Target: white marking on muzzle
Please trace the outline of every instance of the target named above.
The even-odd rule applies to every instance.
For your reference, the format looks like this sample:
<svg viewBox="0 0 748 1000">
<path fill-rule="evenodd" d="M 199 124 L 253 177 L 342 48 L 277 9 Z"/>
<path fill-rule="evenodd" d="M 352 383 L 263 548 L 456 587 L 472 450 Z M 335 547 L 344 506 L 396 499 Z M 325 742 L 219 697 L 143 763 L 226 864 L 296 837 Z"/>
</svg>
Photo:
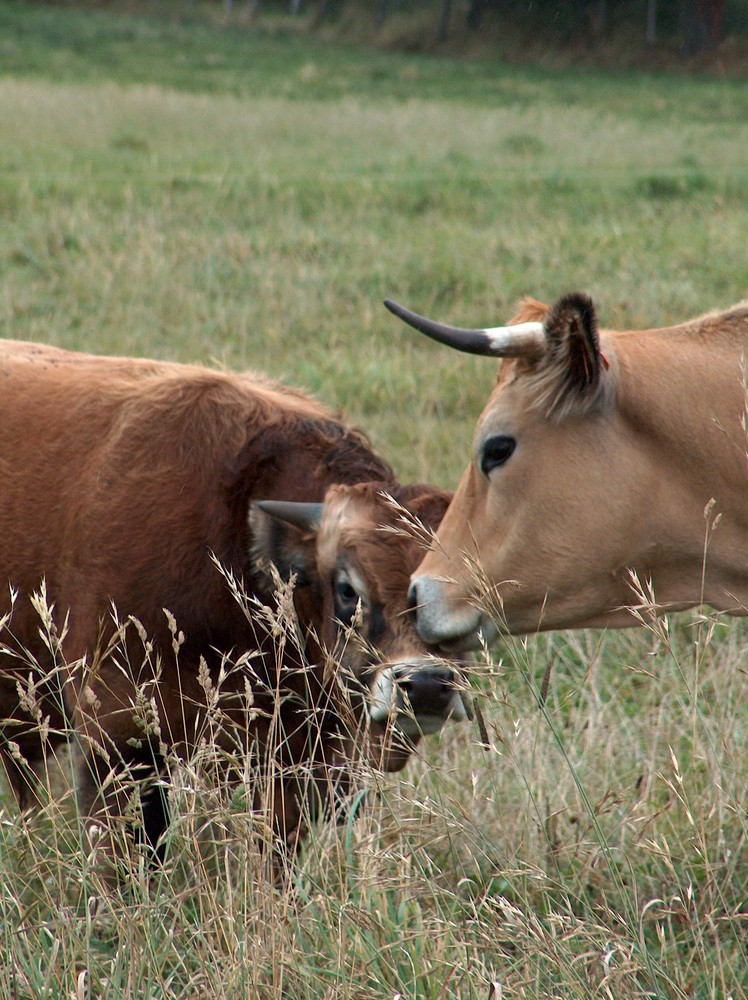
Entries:
<svg viewBox="0 0 748 1000">
<path fill-rule="evenodd" d="M 440 731 L 447 721 L 465 721 L 468 717 L 460 693 L 455 689 L 444 709 L 416 713 L 403 695 L 397 680 L 420 670 L 434 669 L 434 661 L 426 659 L 420 662 L 400 661 L 386 666 L 378 671 L 370 691 L 369 700 L 369 717 L 374 722 L 385 724 L 389 721 L 394 722 L 399 730 L 409 736 L 427 735 Z"/>
</svg>

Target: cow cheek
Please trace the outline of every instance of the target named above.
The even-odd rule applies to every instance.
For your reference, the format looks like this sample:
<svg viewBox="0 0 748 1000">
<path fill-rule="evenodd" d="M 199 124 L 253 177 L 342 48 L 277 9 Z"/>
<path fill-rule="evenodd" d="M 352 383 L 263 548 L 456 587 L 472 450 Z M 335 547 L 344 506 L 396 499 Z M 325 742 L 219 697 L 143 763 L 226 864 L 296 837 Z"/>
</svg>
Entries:
<svg viewBox="0 0 748 1000">
<path fill-rule="evenodd" d="M 395 773 L 403 769 L 411 757 L 416 745 L 420 740 L 420 736 L 409 737 L 405 743 L 404 737 L 389 725 L 385 723 L 371 722 L 369 728 L 369 755 L 370 763 L 384 772 Z"/>
<path fill-rule="evenodd" d="M 387 627 L 383 610 L 379 604 L 373 603 L 366 612 L 365 631 L 368 643 L 375 648 L 381 648 L 385 637 L 387 633 Z"/>
<path fill-rule="evenodd" d="M 475 467 L 471 463 L 463 473 L 455 495 L 446 512 L 437 532 L 437 537 L 412 575 L 412 579 L 419 576 L 429 576 L 434 578 L 457 579 L 462 575 L 466 555 L 474 556 L 476 551 L 472 538 L 469 526 L 476 522 L 482 509 L 485 505 L 485 483 L 477 483 Z"/>
<path fill-rule="evenodd" d="M 306 629 L 303 637 L 307 643 L 307 659 L 313 662 L 317 660 L 319 655 L 319 645 L 324 646 L 328 639 L 329 626 L 325 630 L 325 625 L 329 620 L 324 613 L 325 607 L 325 602 L 317 587 L 310 585 L 294 588 L 294 607 L 299 622 Z M 319 614 L 322 607 L 323 613 Z"/>
</svg>

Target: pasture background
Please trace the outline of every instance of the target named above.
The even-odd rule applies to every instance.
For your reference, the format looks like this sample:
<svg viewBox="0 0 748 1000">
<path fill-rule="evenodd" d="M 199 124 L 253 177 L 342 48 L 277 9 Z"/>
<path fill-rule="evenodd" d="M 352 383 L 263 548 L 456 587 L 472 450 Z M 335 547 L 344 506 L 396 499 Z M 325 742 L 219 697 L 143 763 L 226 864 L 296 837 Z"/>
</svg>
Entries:
<svg viewBox="0 0 748 1000">
<path fill-rule="evenodd" d="M 145 15 L 9 3 L 0 6 L 0 328 L 2 335 L 99 352 L 152 356 L 259 370 L 305 388 L 364 428 L 402 477 L 453 486 L 468 456 L 471 429 L 496 373 L 491 362 L 452 354 L 403 329 L 380 305 L 386 295 L 442 320 L 471 325 L 499 323 L 524 293 L 547 300 L 576 287 L 594 295 L 603 326 L 634 327 L 669 323 L 746 297 L 748 286 L 748 82 L 568 70 L 556 73 L 501 64 L 342 48 L 290 31 L 283 18 L 250 30 L 239 17 L 223 22 L 208 8 L 161 4 Z M 568 997 L 747 997 L 748 863 L 746 856 L 746 628 L 694 615 L 629 633 L 542 637 L 503 644 L 476 673 L 490 744 L 483 748 L 475 726 L 451 727 L 343 829 L 319 829 L 289 893 L 231 879 L 229 865 L 204 880 L 199 869 L 147 886 L 145 875 L 129 897 L 95 900 L 83 862 L 63 840 L 55 813 L 21 822 L 6 795 L 0 817 L 2 908 L 0 994 L 11 997 L 405 998 Z M 554 665 L 549 701 L 538 709 L 538 687 L 549 659 Z"/>
</svg>

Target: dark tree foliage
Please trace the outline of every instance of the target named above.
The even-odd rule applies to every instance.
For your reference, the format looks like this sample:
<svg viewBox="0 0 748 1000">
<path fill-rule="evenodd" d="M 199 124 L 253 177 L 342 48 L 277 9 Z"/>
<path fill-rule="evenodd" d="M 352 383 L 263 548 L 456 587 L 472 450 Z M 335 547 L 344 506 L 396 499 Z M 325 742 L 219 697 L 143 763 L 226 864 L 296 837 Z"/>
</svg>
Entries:
<svg viewBox="0 0 748 1000">
<path fill-rule="evenodd" d="M 251 16 L 276 13 L 307 14 L 312 27 L 336 20 L 350 5 L 351 13 L 362 16 L 376 32 L 394 15 L 421 13 L 424 28 L 431 24 L 437 41 L 446 42 L 457 24 L 473 33 L 510 28 L 560 46 L 586 40 L 596 44 L 608 37 L 630 38 L 632 49 L 658 44 L 667 45 L 690 57 L 719 47 L 726 34 L 739 35 L 748 33 L 748 0 L 437 0 L 281 0 L 212 0 L 223 5 L 227 13 L 238 11 Z M 114 0 L 83 0 L 94 5 L 105 5 Z M 39 0 L 44 3 L 67 3 L 71 0 Z M 193 6 L 198 0 L 182 0 Z"/>
<path fill-rule="evenodd" d="M 479 31 L 488 20 L 519 25 L 531 23 L 544 25 L 549 34 L 557 34 L 562 40 L 584 31 L 596 37 L 604 36 L 614 24 L 640 25 L 640 37 L 643 44 L 675 40 L 674 36 L 681 35 L 683 52 L 690 55 L 715 48 L 723 38 L 726 8 L 740 5 L 737 0 L 683 0 L 579 0 L 468 0 L 466 22 L 469 29 Z"/>
</svg>

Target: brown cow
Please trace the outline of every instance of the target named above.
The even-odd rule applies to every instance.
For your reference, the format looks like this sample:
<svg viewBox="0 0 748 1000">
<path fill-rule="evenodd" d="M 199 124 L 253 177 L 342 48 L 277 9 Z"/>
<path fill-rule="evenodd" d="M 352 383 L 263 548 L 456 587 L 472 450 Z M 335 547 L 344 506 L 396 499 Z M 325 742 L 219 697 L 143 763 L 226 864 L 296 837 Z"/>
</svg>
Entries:
<svg viewBox="0 0 748 1000">
<path fill-rule="evenodd" d="M 413 576 L 410 598 L 422 639 L 449 649 L 475 646 L 480 631 L 491 634 L 499 617 L 502 627 L 516 634 L 556 628 L 623 627 L 637 624 L 631 608 L 642 601 L 632 584 L 636 578 L 662 610 L 680 610 L 702 603 L 733 614 L 745 615 L 748 604 L 748 491 L 746 448 L 746 351 L 748 347 L 748 303 L 670 328 L 631 332 L 598 331 L 594 305 L 587 296 L 570 293 L 550 308 L 528 299 L 509 327 L 464 331 L 434 323 L 389 302 L 392 311 L 429 336 L 468 352 L 507 358 L 474 435 L 473 454 L 433 546 Z"/>
<path fill-rule="evenodd" d="M 422 735 L 440 730 L 446 719 L 465 719 L 465 708 L 455 686 L 456 680 L 452 665 L 425 654 L 405 605 L 410 577 L 446 510 L 452 494 L 424 485 L 395 486 L 383 482 L 330 486 L 322 504 L 307 503 L 261 502 L 257 506 L 263 512 L 316 534 L 315 572 L 321 583 L 323 623 L 340 622 L 344 627 L 358 616 L 356 633 L 340 628 L 334 638 L 334 659 L 344 663 L 355 686 L 366 693 L 370 737 L 374 737 L 375 753 L 384 753 L 388 770 L 400 769 L 406 761 L 412 746 Z M 264 525 L 254 520 L 255 552 L 259 567 L 267 560 L 276 566 L 286 564 L 287 556 Z M 391 738 L 390 723 L 395 723 L 395 745 Z"/>
<path fill-rule="evenodd" d="M 272 757 L 278 780 L 272 806 L 276 835 L 295 843 L 303 810 L 295 768 L 304 764 L 322 801 L 329 801 L 330 774 L 341 770 L 341 749 L 352 733 L 325 650 L 335 647 L 351 605 L 333 607 L 332 587 L 345 600 L 340 577 L 316 566 L 318 541 L 331 540 L 325 551 L 344 569 L 356 556 L 355 539 L 341 538 L 335 555 L 335 530 L 323 516 L 318 532 L 300 530 L 258 510 L 257 500 L 319 501 L 331 496 L 330 513 L 348 486 L 369 480 L 424 512 L 435 527 L 447 500 L 427 487 L 400 488 L 387 464 L 373 452 L 363 437 L 304 395 L 256 376 L 220 373 L 196 366 L 78 354 L 40 345 L 0 341 L 0 579 L 5 580 L 0 616 L 13 611 L 0 640 L 0 718 L 4 718 L 2 759 L 18 799 L 27 802 L 44 755 L 73 725 L 78 741 L 78 792 L 82 814 L 90 819 L 124 816 L 127 792 L 114 778 L 134 767 L 145 773 L 157 769 L 166 754 L 180 752 L 204 736 L 219 693 L 223 726 L 216 739 L 251 752 L 257 762 Z M 400 595 L 386 590 L 386 579 L 360 570 L 360 583 L 385 626 L 364 623 L 363 632 L 430 689 L 437 701 L 410 699 L 414 715 L 427 708 L 427 730 L 436 716 L 459 715 L 451 672 L 425 659 L 422 645 L 395 623 L 405 603 L 406 575 L 420 558 L 413 539 L 388 553 L 408 564 L 388 567 Z M 278 639 L 276 623 L 261 609 L 272 605 L 278 580 L 268 573 L 268 556 L 296 580 L 293 598 L 300 626 Z M 376 699 L 371 732 L 386 767 L 401 767 L 409 747 L 392 748 L 384 738 L 387 722 Z M 363 659 L 352 638 L 338 659 L 364 683 L 378 675 L 374 653 Z M 142 817 L 147 837 L 155 843 L 165 823 L 164 802 L 152 795 Z M 43 588 L 54 613 L 46 618 L 35 595 Z M 373 572 L 382 573 L 389 563 L 384 558 Z"/>
</svg>

